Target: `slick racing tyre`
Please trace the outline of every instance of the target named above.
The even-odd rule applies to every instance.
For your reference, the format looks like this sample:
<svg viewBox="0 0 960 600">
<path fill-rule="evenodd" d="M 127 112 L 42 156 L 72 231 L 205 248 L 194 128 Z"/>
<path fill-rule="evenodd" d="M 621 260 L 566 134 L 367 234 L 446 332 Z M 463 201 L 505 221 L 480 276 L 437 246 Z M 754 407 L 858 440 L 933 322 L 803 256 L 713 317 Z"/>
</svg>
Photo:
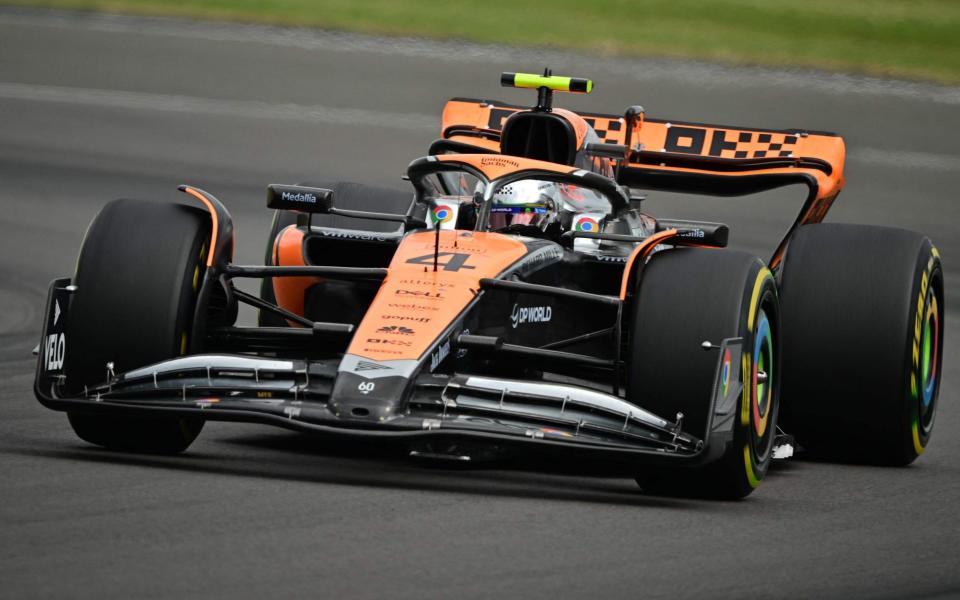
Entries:
<svg viewBox="0 0 960 600">
<path fill-rule="evenodd" d="M 112 362 L 116 374 L 175 357 L 186 353 L 199 284 L 203 279 L 211 228 L 209 217 L 201 210 L 179 204 L 165 204 L 131 200 L 116 200 L 106 205 L 91 223 L 82 245 L 73 284 L 77 286 L 71 304 L 65 372 L 68 386 L 78 394 L 86 387 L 104 383 L 107 378 L 107 363 Z M 71 411 L 69 421 L 79 437 L 91 443 L 113 449 L 153 453 L 175 453 L 185 450 L 199 434 L 204 421 L 190 418 L 120 417 Z"/>
<path fill-rule="evenodd" d="M 819 224 L 800 227 L 789 243 L 782 269 L 783 377 L 783 427 L 789 433 L 794 434 L 799 445 L 822 459 L 905 466 L 917 458 L 929 443 L 936 412 L 942 362 L 944 323 L 944 280 L 939 254 L 928 238 L 916 233 L 895 228 L 841 224 Z"/>
<path fill-rule="evenodd" d="M 412 201 L 412 196 L 409 192 L 348 182 L 334 183 L 305 183 L 300 185 L 334 190 L 334 201 L 336 207 L 345 209 L 400 214 L 406 214 Z M 343 216 L 318 214 L 312 216 L 311 225 L 317 227 L 330 227 L 381 232 L 392 232 L 399 229 L 397 222 L 370 220 L 360 220 Z M 265 265 L 276 265 L 276 260 L 274 244 L 280 232 L 297 222 L 297 212 L 279 210 L 275 212 L 266 246 Z M 258 320 L 260 326 L 283 327 L 288 325 L 287 321 L 280 316 L 260 309 Z M 261 283 L 261 298 L 275 304 L 276 299 L 273 287 L 273 278 L 264 278 Z"/>
<path fill-rule="evenodd" d="M 739 499 L 751 493 L 765 475 L 772 459 L 779 408 L 780 352 L 780 318 L 777 291 L 772 274 L 759 259 L 742 252 L 684 247 L 655 254 L 640 276 L 633 309 L 626 399 L 671 421 L 678 412 L 684 413 L 684 431 L 703 438 L 721 356 L 718 350 L 704 350 L 703 341 L 718 345 L 726 338 L 742 338 L 742 362 L 726 366 L 722 393 L 735 395 L 721 446 L 708 447 L 712 461 L 696 469 L 648 469 L 636 479 L 645 492 L 722 499 Z M 738 382 L 743 382 L 742 393 L 737 394 Z"/>
</svg>

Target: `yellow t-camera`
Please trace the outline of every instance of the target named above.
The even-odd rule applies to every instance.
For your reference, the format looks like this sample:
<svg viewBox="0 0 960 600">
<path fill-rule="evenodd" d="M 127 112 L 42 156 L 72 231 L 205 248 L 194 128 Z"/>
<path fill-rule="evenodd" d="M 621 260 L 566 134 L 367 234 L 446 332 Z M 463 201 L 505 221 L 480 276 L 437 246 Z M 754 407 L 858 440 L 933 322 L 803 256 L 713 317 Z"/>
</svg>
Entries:
<svg viewBox="0 0 960 600">
<path fill-rule="evenodd" d="M 501 74 L 501 86 L 508 87 L 535 89 L 546 88 L 552 91 L 559 91 L 590 94 L 593 86 L 591 79 L 546 75 L 540 75 L 524 73 L 514 73 L 506 72 Z"/>
</svg>

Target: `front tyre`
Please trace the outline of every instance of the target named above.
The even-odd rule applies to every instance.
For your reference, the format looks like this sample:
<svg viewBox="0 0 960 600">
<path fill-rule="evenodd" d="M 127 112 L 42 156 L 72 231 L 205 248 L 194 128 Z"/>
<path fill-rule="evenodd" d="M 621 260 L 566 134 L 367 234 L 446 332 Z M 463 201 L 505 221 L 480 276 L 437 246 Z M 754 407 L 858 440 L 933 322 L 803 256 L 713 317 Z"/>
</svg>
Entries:
<svg viewBox="0 0 960 600">
<path fill-rule="evenodd" d="M 719 448 L 707 449 L 714 454 L 714 461 L 698 469 L 677 471 L 650 469 L 641 474 L 637 481 L 646 492 L 728 499 L 742 498 L 752 492 L 763 478 L 771 462 L 779 409 L 780 349 L 780 319 L 777 289 L 771 272 L 758 259 L 743 252 L 692 248 L 671 250 L 655 254 L 643 272 L 635 297 L 627 399 L 667 419 L 684 412 L 686 431 L 704 437 L 718 362 L 728 359 L 701 347 L 704 340 L 716 344 L 727 338 L 742 338 L 743 358 L 740 365 L 724 364 L 728 378 L 722 394 L 736 393 L 736 381 L 743 381 L 742 392 L 737 397 Z"/>
<path fill-rule="evenodd" d="M 132 200 L 116 200 L 106 205 L 91 223 L 83 242 L 73 283 L 78 287 L 72 298 L 65 369 L 67 386 L 75 393 L 82 393 L 86 387 L 104 383 L 107 378 L 107 363 L 113 363 L 115 372 L 119 373 L 179 356 L 186 352 L 200 283 L 203 279 L 211 226 L 207 213 L 195 208 L 177 204 L 164 204 Z M 72 411 L 67 416 L 77 435 L 85 441 L 112 449 L 154 453 L 175 453 L 186 449 L 199 434 L 204 421 L 192 418 L 116 416 Z"/>
</svg>

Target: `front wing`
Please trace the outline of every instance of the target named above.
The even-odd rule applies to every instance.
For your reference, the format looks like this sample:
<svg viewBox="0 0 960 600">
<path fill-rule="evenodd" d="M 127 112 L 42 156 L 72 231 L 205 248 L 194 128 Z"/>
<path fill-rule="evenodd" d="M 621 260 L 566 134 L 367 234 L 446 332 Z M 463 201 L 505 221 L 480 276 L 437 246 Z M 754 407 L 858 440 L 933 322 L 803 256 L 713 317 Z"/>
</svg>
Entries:
<svg viewBox="0 0 960 600">
<path fill-rule="evenodd" d="M 444 448 L 460 447 L 455 458 L 470 459 L 463 447 L 481 448 L 507 454 L 531 450 L 622 463 L 630 468 L 640 464 L 695 466 L 718 458 L 732 438 L 732 424 L 742 384 L 737 377 L 741 343 L 739 339 L 725 340 L 719 348 L 716 376 L 709 404 L 709 417 L 706 432 L 684 432 L 682 414 L 670 421 L 629 403 L 618 396 L 568 382 L 527 381 L 469 374 L 424 374 L 416 380 L 413 393 L 401 413 L 372 422 L 368 415 L 343 413 L 331 397 L 339 360 L 290 360 L 247 355 L 213 354 L 190 355 L 121 373 L 114 373 L 110 364 L 104 366 L 104 384 L 81 390 L 69 390 L 63 364 L 71 290 L 69 279 L 57 279 L 51 285 L 38 360 L 34 392 L 42 404 L 51 409 L 87 413 L 196 417 L 208 420 L 254 422 L 323 435 L 403 443 L 414 453 L 445 452 Z"/>
</svg>

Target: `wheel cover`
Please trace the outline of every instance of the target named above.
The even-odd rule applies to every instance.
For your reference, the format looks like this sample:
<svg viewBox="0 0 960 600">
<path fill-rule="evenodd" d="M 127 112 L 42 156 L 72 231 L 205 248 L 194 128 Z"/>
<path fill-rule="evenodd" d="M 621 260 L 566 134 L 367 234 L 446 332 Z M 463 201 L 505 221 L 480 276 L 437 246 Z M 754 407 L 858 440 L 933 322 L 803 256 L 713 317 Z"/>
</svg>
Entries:
<svg viewBox="0 0 960 600">
<path fill-rule="evenodd" d="M 758 450 L 763 448 L 762 442 L 768 428 L 775 374 L 773 369 L 774 361 L 772 331 L 765 311 L 761 308 L 758 313 L 758 323 L 755 338 L 752 359 L 751 388 L 751 405 L 753 416 L 753 426 Z M 759 372 L 764 372 L 767 380 L 759 382 Z"/>
<path fill-rule="evenodd" d="M 936 294 L 930 293 L 928 297 L 927 307 L 922 328 L 921 353 L 921 362 L 920 367 L 921 381 L 919 399 L 919 407 L 920 425 L 926 433 L 931 428 L 934 414 L 934 400 L 937 388 L 940 327 L 939 310 Z"/>
</svg>

